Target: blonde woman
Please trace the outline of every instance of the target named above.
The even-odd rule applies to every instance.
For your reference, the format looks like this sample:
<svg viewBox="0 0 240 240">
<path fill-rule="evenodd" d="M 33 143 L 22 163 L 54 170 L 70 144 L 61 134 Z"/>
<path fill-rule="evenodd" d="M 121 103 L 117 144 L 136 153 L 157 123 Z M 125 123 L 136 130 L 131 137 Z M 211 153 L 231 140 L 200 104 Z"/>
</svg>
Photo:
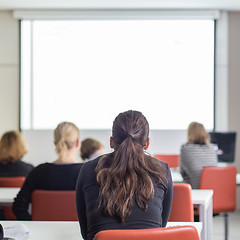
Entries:
<svg viewBox="0 0 240 240">
<path fill-rule="evenodd" d="M 52 163 L 45 163 L 40 165 L 30 172 L 22 188 L 15 199 L 13 205 L 13 211 L 16 216 L 17 220 L 31 220 L 31 216 L 28 212 L 29 203 L 31 202 L 31 196 L 32 192 L 36 189 L 49 190 L 75 190 L 76 183 L 78 174 L 82 166 L 82 163 L 77 163 L 76 156 L 79 150 L 80 146 L 79 134 L 80 136 L 79 130 L 73 123 L 67 122 L 61 122 L 57 127 L 54 132 L 54 142 L 58 156 L 57 160 Z"/>
<path fill-rule="evenodd" d="M 188 127 L 188 142 L 181 147 L 180 162 L 180 170 L 185 182 L 189 183 L 195 189 L 199 188 L 200 182 L 201 174 L 203 167 L 212 166 L 216 166 L 218 162 L 217 157 L 217 146 L 210 143 L 210 136 L 201 123 L 195 122 L 191 122 Z"/>
<path fill-rule="evenodd" d="M 0 141 L 0 176 L 14 177 L 17 176 L 27 176 L 29 173 L 33 168 L 34 167 L 30 164 L 26 163 L 21 160 L 26 153 L 27 153 L 27 149 L 24 138 L 22 136 L 19 131 L 11 131 L 4 133 Z"/>
</svg>

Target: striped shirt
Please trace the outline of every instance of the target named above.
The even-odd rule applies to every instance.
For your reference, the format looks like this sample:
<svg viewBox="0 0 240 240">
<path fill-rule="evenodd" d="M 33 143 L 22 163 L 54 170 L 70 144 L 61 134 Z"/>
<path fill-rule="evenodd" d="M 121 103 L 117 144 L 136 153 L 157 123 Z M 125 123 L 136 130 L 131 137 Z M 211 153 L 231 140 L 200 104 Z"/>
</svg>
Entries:
<svg viewBox="0 0 240 240">
<path fill-rule="evenodd" d="M 184 144 L 181 148 L 180 161 L 180 171 L 185 182 L 189 183 L 194 189 L 198 189 L 200 185 L 201 172 L 202 172 L 203 167 L 212 166 L 217 166 L 218 161 L 217 154 L 217 146 L 212 144 L 206 145 L 194 144 L 186 143 L 188 144 Z"/>
</svg>

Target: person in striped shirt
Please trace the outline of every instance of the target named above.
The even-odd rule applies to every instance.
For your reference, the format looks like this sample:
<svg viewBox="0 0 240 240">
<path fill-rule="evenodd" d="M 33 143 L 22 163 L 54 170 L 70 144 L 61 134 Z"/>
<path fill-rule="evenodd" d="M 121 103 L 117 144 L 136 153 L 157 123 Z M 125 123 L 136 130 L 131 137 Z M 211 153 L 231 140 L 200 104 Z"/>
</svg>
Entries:
<svg viewBox="0 0 240 240">
<path fill-rule="evenodd" d="M 186 144 L 182 145 L 181 149 L 180 158 L 180 171 L 185 183 L 186 182 L 189 183 L 193 189 L 199 189 L 201 174 L 203 167 L 212 166 L 217 166 L 218 163 L 217 152 L 218 149 L 216 145 L 210 143 L 210 136 L 208 132 L 204 128 L 203 124 L 196 122 L 191 122 L 188 127 L 188 140 Z"/>
</svg>

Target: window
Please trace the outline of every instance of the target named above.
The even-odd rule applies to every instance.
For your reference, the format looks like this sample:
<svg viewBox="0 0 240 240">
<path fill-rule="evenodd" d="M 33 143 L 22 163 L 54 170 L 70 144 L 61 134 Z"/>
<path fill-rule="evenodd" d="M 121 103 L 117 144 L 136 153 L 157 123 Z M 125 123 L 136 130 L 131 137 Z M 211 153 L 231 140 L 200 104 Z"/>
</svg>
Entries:
<svg viewBox="0 0 240 240">
<path fill-rule="evenodd" d="M 213 129 L 214 115 L 214 20 L 125 20 L 21 20 L 21 129 L 53 129 L 60 121 L 70 121 L 75 123 L 82 129 L 110 129 L 113 121 L 117 114 L 130 109 L 142 111 L 147 118 L 151 129 L 186 129 L 191 120 L 203 123 L 207 129 Z"/>
</svg>

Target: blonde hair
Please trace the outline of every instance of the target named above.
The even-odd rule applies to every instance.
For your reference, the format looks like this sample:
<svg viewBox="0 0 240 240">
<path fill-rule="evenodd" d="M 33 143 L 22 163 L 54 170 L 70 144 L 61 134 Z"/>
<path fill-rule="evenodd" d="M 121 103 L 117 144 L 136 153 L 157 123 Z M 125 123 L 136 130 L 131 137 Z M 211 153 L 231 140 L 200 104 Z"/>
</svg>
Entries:
<svg viewBox="0 0 240 240">
<path fill-rule="evenodd" d="M 0 163 L 5 164 L 10 163 L 14 163 L 20 159 L 27 153 L 27 149 L 25 141 L 22 135 L 17 131 L 8 131 L 10 132 L 6 132 L 1 138 L 0 143 Z"/>
<path fill-rule="evenodd" d="M 59 156 L 61 155 L 68 150 L 69 150 L 74 147 L 74 146 L 76 142 L 79 138 L 80 136 L 80 132 L 77 126 L 74 124 L 70 122 L 60 122 L 57 127 L 54 131 L 54 143 L 56 147 L 55 149 L 57 153 Z"/>
<path fill-rule="evenodd" d="M 193 122 L 189 124 L 188 129 L 188 143 L 201 144 L 207 144 L 207 146 L 210 142 L 210 136 L 208 132 L 205 129 L 203 125 L 203 124 L 197 122 Z"/>
<path fill-rule="evenodd" d="M 85 160 L 90 158 L 92 154 L 93 154 L 98 150 L 102 148 L 103 146 L 98 140 L 90 138 L 88 138 L 83 141 L 82 141 L 81 145 L 80 154 L 82 159 Z"/>
</svg>

